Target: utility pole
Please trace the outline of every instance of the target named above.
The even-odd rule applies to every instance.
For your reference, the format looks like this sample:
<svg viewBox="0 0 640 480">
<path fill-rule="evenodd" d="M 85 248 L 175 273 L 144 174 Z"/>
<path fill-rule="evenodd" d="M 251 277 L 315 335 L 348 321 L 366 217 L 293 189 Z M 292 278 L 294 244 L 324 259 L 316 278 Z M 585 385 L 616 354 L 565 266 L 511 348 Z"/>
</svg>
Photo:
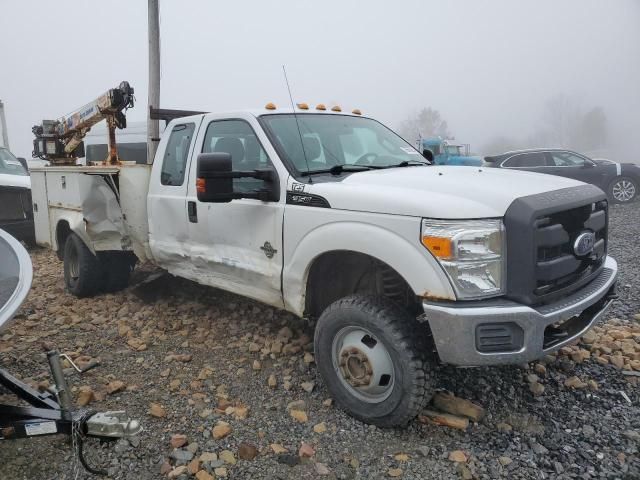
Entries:
<svg viewBox="0 0 640 480">
<path fill-rule="evenodd" d="M 160 41 L 159 18 L 159 0 L 148 0 L 148 52 L 149 62 L 148 66 L 149 70 L 148 75 L 148 104 L 149 108 L 160 108 Z M 149 164 L 153 162 L 159 139 L 159 120 L 152 120 L 148 111 L 147 124 L 147 161 Z"/>
<path fill-rule="evenodd" d="M 2 134 L 3 146 L 8 149 L 9 149 L 9 144 L 7 126 L 3 102 L 0 99 L 0 122 L 2 129 Z"/>
</svg>

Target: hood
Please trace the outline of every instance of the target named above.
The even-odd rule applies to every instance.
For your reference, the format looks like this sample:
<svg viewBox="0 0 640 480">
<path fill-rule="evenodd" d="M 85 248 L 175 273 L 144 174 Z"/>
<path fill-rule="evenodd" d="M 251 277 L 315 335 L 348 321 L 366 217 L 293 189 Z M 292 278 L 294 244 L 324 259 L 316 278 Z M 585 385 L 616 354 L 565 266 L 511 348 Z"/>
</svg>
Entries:
<svg viewBox="0 0 640 480">
<path fill-rule="evenodd" d="M 409 167 L 366 171 L 352 174 L 340 181 L 317 183 L 305 186 L 305 192 L 322 196 L 328 201 L 332 208 L 390 214 L 447 219 L 502 217 L 515 198 L 581 185 L 581 182 L 562 177 L 528 172 L 518 172 L 500 169 L 457 166 L 430 166 L 426 167 Z"/>
<path fill-rule="evenodd" d="M 0 174 L 0 187 L 5 186 L 26 188 L 30 189 L 31 187 L 30 177 L 25 175 Z"/>
<path fill-rule="evenodd" d="M 619 163 L 620 162 L 615 162 L 611 160 L 605 159 L 592 159 L 593 162 L 599 165 L 604 165 L 611 164 L 611 165 Z"/>
<path fill-rule="evenodd" d="M 459 165 L 470 166 L 480 166 L 483 164 L 483 160 L 481 157 L 473 156 L 468 156 L 450 155 L 445 157 L 441 160 L 443 160 L 442 165 L 454 165 L 461 166 Z"/>
</svg>

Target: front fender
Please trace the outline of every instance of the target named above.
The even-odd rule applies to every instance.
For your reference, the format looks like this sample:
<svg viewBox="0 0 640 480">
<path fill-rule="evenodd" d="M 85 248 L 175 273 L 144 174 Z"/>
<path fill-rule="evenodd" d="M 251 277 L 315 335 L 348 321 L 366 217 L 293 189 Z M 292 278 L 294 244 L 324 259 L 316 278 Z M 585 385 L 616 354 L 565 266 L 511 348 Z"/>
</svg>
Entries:
<svg viewBox="0 0 640 480">
<path fill-rule="evenodd" d="M 448 280 L 434 258 L 419 242 L 419 223 L 416 218 L 405 217 L 401 220 L 397 218 L 388 223 L 396 223 L 395 228 L 391 224 L 386 227 L 360 221 L 338 221 L 321 225 L 307 232 L 295 245 L 294 249 L 286 259 L 283 271 L 283 291 L 286 308 L 301 316 L 304 312 L 307 280 L 311 266 L 320 255 L 333 251 L 345 250 L 365 254 L 384 262 L 398 272 L 417 295 L 426 298 L 455 299 L 455 295 Z M 402 233 L 410 235 L 413 231 L 414 240 L 410 241 Z M 290 249 L 285 247 L 285 253 Z"/>
</svg>

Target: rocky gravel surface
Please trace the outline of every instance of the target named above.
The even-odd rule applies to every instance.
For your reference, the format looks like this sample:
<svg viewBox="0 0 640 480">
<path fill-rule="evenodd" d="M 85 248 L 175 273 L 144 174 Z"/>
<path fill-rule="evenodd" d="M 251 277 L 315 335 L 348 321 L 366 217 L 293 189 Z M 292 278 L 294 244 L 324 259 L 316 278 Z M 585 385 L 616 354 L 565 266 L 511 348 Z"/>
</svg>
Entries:
<svg viewBox="0 0 640 480">
<path fill-rule="evenodd" d="M 297 479 L 314 478 L 497 479 L 640 478 L 640 392 L 637 362 L 640 358 L 640 260 L 636 251 L 640 234 L 640 204 L 612 208 L 610 253 L 620 262 L 619 299 L 601 326 L 579 344 L 531 365 L 496 368 L 460 369 L 440 366 L 441 388 L 483 407 L 483 417 L 462 430 L 417 420 L 405 429 L 380 429 L 358 422 L 334 407 L 316 371 L 312 350 L 313 325 L 284 312 L 224 292 L 165 275 L 149 279 L 151 268 L 137 269 L 133 286 L 121 293 L 77 300 L 64 292 L 61 263 L 47 250 L 32 250 L 35 273 L 33 288 L 14 326 L 0 336 L 0 366 L 42 388 L 48 384 L 45 351 L 56 347 L 82 364 L 98 358 L 103 365 L 81 376 L 70 376 L 76 402 L 98 410 L 124 408 L 143 423 L 144 431 L 133 441 L 120 441 L 104 450 L 89 444 L 90 453 L 116 479 Z M 0 447 L 1 479 L 57 479 L 90 478 L 75 462 L 67 439 L 54 436 L 3 443 Z"/>
</svg>

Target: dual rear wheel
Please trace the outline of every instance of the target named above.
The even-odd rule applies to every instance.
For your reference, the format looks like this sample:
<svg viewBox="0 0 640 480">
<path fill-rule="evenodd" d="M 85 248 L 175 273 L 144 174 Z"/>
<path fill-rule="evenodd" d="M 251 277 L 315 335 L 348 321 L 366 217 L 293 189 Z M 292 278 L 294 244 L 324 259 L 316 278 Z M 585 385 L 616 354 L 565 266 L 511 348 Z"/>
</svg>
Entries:
<svg viewBox="0 0 640 480">
<path fill-rule="evenodd" d="M 135 256 L 129 252 L 110 251 L 93 254 L 76 234 L 70 233 L 66 240 L 64 248 L 64 277 L 66 289 L 76 297 L 88 297 L 99 293 L 120 291 L 128 286 L 130 276 L 135 264 Z"/>
</svg>

